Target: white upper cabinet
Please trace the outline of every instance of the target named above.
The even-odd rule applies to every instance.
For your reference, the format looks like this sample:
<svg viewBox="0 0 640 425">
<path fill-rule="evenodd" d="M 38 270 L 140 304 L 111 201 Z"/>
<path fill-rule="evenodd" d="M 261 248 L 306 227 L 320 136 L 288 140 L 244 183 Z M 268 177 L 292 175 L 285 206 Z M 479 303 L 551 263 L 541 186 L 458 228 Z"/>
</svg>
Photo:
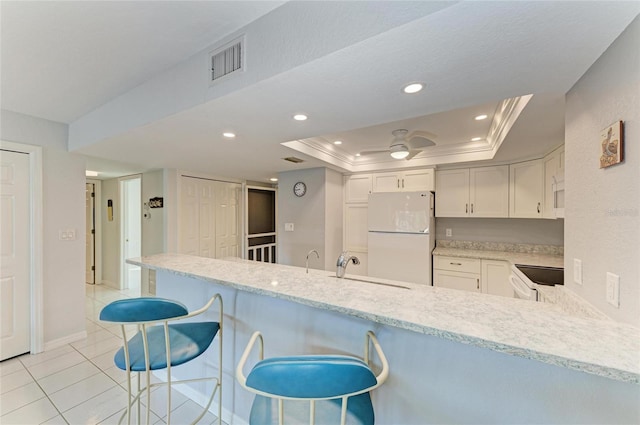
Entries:
<svg viewBox="0 0 640 425">
<path fill-rule="evenodd" d="M 546 218 L 554 219 L 558 217 L 557 211 L 561 206 L 557 204 L 557 194 L 554 190 L 554 183 L 564 180 L 564 147 L 560 147 L 552 152 L 544 158 L 544 202 L 543 217 Z"/>
<path fill-rule="evenodd" d="M 373 192 L 391 192 L 414 191 L 432 191 L 435 189 L 434 180 L 434 169 L 421 169 L 419 170 L 414 170 L 398 172 L 378 173 L 372 174 L 373 182 Z"/>
<path fill-rule="evenodd" d="M 372 188 L 372 178 L 371 174 L 364 174 L 360 175 L 353 175 L 344 177 L 345 185 L 345 203 L 362 202 L 368 202 L 368 196 L 371 192 Z"/>
<path fill-rule="evenodd" d="M 436 217 L 509 217 L 509 184 L 509 166 L 497 166 L 495 167 L 480 167 L 476 168 L 438 171 L 436 175 Z"/>
<path fill-rule="evenodd" d="M 510 200 L 509 216 L 516 218 L 542 218 L 544 206 L 544 161 L 540 159 L 510 165 L 509 202 Z"/>
<path fill-rule="evenodd" d="M 460 169 L 456 170 L 436 171 L 436 217 L 467 217 L 469 214 L 469 169 Z"/>
<path fill-rule="evenodd" d="M 471 217 L 509 217 L 509 192 L 508 188 L 509 176 L 509 166 L 496 166 L 494 167 L 470 168 L 470 206 L 469 211 Z"/>
</svg>

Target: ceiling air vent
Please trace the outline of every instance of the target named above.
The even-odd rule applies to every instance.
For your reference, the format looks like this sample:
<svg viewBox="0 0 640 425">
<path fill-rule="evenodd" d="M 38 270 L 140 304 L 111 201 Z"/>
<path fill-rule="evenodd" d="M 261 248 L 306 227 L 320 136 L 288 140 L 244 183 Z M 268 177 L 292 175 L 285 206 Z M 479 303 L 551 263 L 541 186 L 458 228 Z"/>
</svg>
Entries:
<svg viewBox="0 0 640 425">
<path fill-rule="evenodd" d="M 304 162 L 305 161 L 301 159 L 296 157 L 287 157 L 282 159 L 296 164 Z"/>
<path fill-rule="evenodd" d="M 221 49 L 215 51 L 210 54 L 210 82 L 216 81 L 230 74 L 243 70 L 244 62 L 244 41 L 242 37 L 226 45 Z"/>
</svg>

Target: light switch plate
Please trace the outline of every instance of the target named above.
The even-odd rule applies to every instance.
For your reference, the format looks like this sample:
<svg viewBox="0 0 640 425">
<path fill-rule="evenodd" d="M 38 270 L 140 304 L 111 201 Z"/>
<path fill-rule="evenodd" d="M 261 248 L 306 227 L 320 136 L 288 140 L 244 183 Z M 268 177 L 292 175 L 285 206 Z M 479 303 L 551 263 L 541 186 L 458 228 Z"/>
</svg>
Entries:
<svg viewBox="0 0 640 425">
<path fill-rule="evenodd" d="M 285 223 L 285 231 L 289 232 L 293 232 L 294 230 L 294 223 Z"/>
<path fill-rule="evenodd" d="M 574 267 L 573 274 L 574 282 L 577 284 L 582 285 L 583 283 L 582 268 L 582 261 L 578 259 L 574 259 Z"/>
<path fill-rule="evenodd" d="M 619 307 L 619 276 L 613 273 L 607 272 L 606 277 L 606 301 L 610 304 L 616 307 Z"/>
</svg>

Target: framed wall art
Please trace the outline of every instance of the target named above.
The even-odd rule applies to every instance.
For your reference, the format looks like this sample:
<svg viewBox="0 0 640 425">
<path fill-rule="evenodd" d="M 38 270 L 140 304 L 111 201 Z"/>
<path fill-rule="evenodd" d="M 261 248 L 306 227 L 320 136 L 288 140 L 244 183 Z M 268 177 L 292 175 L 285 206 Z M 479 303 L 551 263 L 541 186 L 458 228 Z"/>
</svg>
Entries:
<svg viewBox="0 0 640 425">
<path fill-rule="evenodd" d="M 600 168 L 604 168 L 621 163 L 623 160 L 623 135 L 624 137 L 623 128 L 623 121 L 618 121 L 603 130 L 602 129 L 600 140 L 601 145 Z"/>
</svg>

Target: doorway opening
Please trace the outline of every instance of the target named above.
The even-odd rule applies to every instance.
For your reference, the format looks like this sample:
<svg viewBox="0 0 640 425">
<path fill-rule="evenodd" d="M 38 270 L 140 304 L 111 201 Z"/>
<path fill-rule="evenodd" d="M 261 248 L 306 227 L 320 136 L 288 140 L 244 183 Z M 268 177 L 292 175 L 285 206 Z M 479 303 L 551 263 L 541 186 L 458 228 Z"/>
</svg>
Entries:
<svg viewBox="0 0 640 425">
<path fill-rule="evenodd" d="M 96 279 L 95 272 L 96 267 L 95 242 L 96 233 L 95 208 L 95 183 L 86 183 L 85 197 L 86 205 L 86 276 L 85 280 L 87 284 L 95 284 Z"/>
<path fill-rule="evenodd" d="M 276 263 L 277 238 L 276 227 L 276 189 L 261 187 L 252 187 L 247 187 L 247 196 L 246 207 L 247 215 L 246 219 L 248 230 L 246 244 L 247 249 L 246 258 L 254 261 Z"/>
<path fill-rule="evenodd" d="M 121 219 L 120 234 L 121 247 L 120 290 L 129 290 L 133 292 L 140 291 L 141 283 L 141 276 L 142 272 L 140 267 L 126 263 L 126 260 L 130 258 L 141 257 L 142 247 L 142 209 L 141 178 L 140 174 L 120 179 L 120 202 L 121 208 L 120 215 Z"/>
</svg>

